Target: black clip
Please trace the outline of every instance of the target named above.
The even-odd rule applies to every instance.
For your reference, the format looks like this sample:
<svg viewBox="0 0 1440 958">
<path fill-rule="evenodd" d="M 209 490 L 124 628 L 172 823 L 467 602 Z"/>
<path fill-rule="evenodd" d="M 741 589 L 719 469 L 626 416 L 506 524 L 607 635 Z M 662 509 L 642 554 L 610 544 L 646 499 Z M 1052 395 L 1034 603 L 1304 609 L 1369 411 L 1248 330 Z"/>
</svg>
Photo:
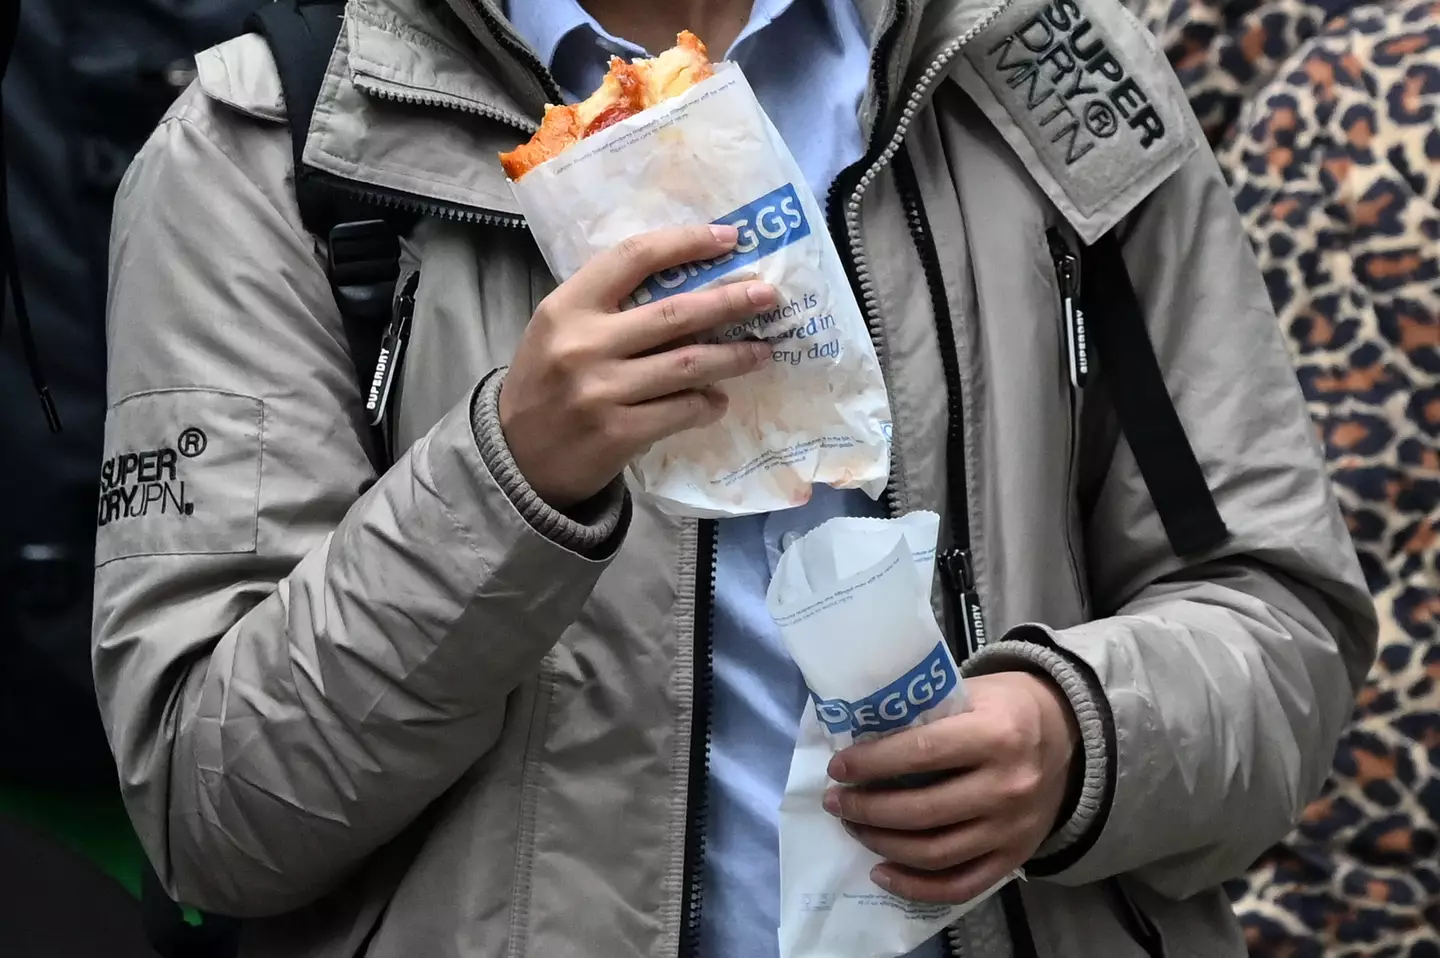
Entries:
<svg viewBox="0 0 1440 958">
<path fill-rule="evenodd" d="M 387 222 L 379 219 L 341 223 L 331 228 L 328 245 L 329 273 L 336 302 L 343 316 L 378 323 L 388 321 L 399 273 L 400 247 L 398 235 Z"/>
<path fill-rule="evenodd" d="M 984 614 L 976 588 L 972 557 L 969 550 L 947 549 L 941 551 L 937 557 L 943 582 L 952 599 L 954 613 L 959 619 L 964 634 L 966 657 L 973 655 L 988 644 L 988 639 Z"/>
<path fill-rule="evenodd" d="M 400 290 L 395 313 L 383 335 L 366 402 L 366 410 L 370 417 L 370 425 L 378 427 L 383 424 L 409 337 L 411 321 L 415 310 L 415 297 L 420 275 L 418 271 L 411 274 L 404 287 Z"/>
</svg>

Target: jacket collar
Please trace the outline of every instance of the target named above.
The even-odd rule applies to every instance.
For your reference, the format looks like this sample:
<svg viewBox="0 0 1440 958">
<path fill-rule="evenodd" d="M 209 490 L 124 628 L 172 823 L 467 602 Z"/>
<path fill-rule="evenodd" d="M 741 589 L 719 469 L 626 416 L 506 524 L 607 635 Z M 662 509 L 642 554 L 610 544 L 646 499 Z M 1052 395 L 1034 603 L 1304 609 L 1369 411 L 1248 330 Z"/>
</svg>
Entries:
<svg viewBox="0 0 1440 958">
<path fill-rule="evenodd" d="M 514 221 L 520 214 L 495 155 L 524 141 L 533 132 L 547 102 L 560 102 L 560 93 L 538 57 L 503 15 L 495 0 L 349 0 L 345 20 L 315 112 L 305 154 L 307 164 L 366 189 L 424 200 L 424 205 L 477 219 L 497 215 Z M 921 37 L 922 24 L 930 33 L 976 17 L 1005 0 L 856 0 L 875 43 L 883 42 L 890 53 L 884 65 L 886 103 L 879 103 L 873 88 L 862 103 L 862 120 L 868 130 L 905 95 L 904 82 L 913 54 L 940 46 L 945 37 Z M 467 115 L 456 123 L 455 110 Z"/>
</svg>

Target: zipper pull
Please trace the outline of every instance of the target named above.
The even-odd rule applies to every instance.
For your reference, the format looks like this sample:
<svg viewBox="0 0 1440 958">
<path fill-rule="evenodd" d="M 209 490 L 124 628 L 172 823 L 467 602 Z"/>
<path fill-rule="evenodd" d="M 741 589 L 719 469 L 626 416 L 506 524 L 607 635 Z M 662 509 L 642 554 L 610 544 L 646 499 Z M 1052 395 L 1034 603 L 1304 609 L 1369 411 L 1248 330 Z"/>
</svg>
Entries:
<svg viewBox="0 0 1440 958">
<path fill-rule="evenodd" d="M 942 551 L 938 557 L 942 579 L 952 599 L 954 611 L 960 620 L 964 633 L 967 657 L 974 654 L 987 645 L 987 635 L 983 611 L 975 585 L 971 553 L 967 550 L 948 549 Z"/>
<path fill-rule="evenodd" d="M 404 349 L 407 345 L 415 306 L 415 296 L 420 273 L 416 271 L 409 276 L 397 300 L 396 310 L 382 337 L 380 348 L 365 407 L 372 426 L 379 426 L 383 423 L 388 405 L 393 392 Z"/>
<path fill-rule="evenodd" d="M 1084 389 L 1089 370 L 1085 315 L 1080 299 L 1080 281 L 1079 258 L 1072 251 L 1056 229 L 1052 228 L 1046 232 L 1060 288 L 1064 326 L 1066 331 L 1068 363 L 1070 382 L 1075 389 Z"/>
</svg>

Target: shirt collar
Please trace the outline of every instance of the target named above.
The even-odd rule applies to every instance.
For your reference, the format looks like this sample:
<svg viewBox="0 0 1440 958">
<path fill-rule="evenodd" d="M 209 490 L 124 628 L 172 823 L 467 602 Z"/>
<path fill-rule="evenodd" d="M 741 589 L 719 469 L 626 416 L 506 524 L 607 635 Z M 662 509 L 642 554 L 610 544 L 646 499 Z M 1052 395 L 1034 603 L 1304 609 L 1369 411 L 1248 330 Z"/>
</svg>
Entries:
<svg viewBox="0 0 1440 958">
<path fill-rule="evenodd" d="M 590 32 L 610 54 L 635 57 L 634 46 L 609 34 L 581 5 L 578 0 L 508 0 L 505 13 L 518 33 L 530 42 L 542 63 L 554 74 L 556 57 L 566 39 L 578 31 Z M 796 3 L 812 3 L 823 9 L 825 23 L 835 36 L 839 36 L 840 26 L 837 3 L 854 3 L 854 0 L 754 0 L 754 6 L 749 20 L 736 41 L 737 45 L 750 36 L 767 26 Z M 715 50 L 711 55 L 720 56 Z"/>
<path fill-rule="evenodd" d="M 565 39 L 575 31 L 588 30 L 613 42 L 615 38 L 608 36 L 594 19 L 583 8 L 577 0 L 508 0 L 506 15 L 518 33 L 532 45 L 541 63 L 554 73 L 556 54 Z"/>
</svg>

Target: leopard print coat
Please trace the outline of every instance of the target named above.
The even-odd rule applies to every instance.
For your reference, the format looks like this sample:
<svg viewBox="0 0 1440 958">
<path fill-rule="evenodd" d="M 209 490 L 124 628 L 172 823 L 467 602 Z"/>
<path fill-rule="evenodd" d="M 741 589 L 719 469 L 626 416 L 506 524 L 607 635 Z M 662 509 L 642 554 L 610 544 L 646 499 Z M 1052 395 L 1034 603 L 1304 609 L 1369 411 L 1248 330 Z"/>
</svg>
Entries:
<svg viewBox="0 0 1440 958">
<path fill-rule="evenodd" d="M 1139 12 L 1162 40 L 1221 159 L 1264 272 L 1383 623 L 1380 652 L 1322 797 L 1308 808 L 1299 827 L 1231 888 L 1253 955 L 1293 958 L 1380 956 L 1440 958 L 1440 566 L 1440 3 L 1430 0 L 1363 6 L 1339 0 L 1224 3 L 1159 0 Z"/>
</svg>

